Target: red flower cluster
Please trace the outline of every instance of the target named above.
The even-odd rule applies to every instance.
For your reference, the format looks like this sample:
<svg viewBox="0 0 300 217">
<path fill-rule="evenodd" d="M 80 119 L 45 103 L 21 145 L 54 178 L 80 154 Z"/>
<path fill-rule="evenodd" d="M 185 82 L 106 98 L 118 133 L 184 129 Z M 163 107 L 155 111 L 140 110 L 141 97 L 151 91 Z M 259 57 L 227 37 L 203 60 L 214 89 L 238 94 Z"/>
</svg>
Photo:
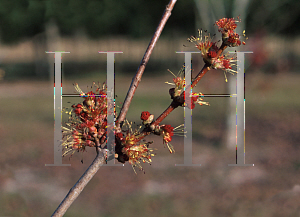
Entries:
<svg viewBox="0 0 300 217">
<path fill-rule="evenodd" d="M 115 156 L 119 162 L 124 163 L 127 161 L 132 165 L 133 169 L 137 166 L 140 170 L 144 170 L 143 169 L 141 165 L 141 162 L 145 162 L 149 163 L 152 162 L 151 157 L 155 155 L 150 152 L 154 151 L 152 149 L 148 147 L 150 143 L 145 143 L 141 142 L 141 138 L 142 136 L 138 130 L 133 131 L 130 123 L 129 123 L 126 119 L 124 123 L 128 128 L 128 130 L 123 133 L 116 133 L 115 136 L 116 137 L 115 144 L 116 142 L 115 151 Z"/>
<path fill-rule="evenodd" d="M 236 29 L 237 25 L 236 23 L 237 21 L 233 18 L 222 18 L 222 19 L 217 20 L 215 24 L 219 27 L 219 31 L 223 33 L 232 31 L 235 29 Z"/>
<path fill-rule="evenodd" d="M 142 166 L 140 161 L 144 162 L 151 163 L 151 157 L 155 155 L 151 154 L 152 150 L 153 151 L 150 147 L 149 149 L 147 144 L 139 143 L 139 141 L 138 137 L 134 134 L 132 134 L 128 133 L 124 139 L 122 143 L 123 147 L 122 149 L 122 153 L 126 156 L 126 162 L 128 159 L 129 165 L 130 163 L 133 167 L 137 167 L 141 170 L 143 170 Z"/>
<path fill-rule="evenodd" d="M 240 46 L 241 44 L 240 38 L 239 34 L 235 33 L 234 30 L 235 30 L 237 26 L 236 22 L 240 22 L 240 20 L 236 20 L 233 18 L 223 18 L 217 21 L 216 21 L 215 25 L 217 25 L 219 29 L 218 31 L 222 33 L 222 38 L 223 40 L 228 46 L 233 47 Z M 245 42 L 242 43 L 245 44 Z"/>
<path fill-rule="evenodd" d="M 72 128 L 70 129 L 63 127 L 63 145 L 65 150 L 64 155 L 76 150 L 79 151 L 84 151 L 86 146 L 92 147 L 96 146 L 96 138 L 99 139 L 100 143 L 104 143 L 106 139 L 107 115 L 107 106 L 106 93 L 104 89 L 99 90 L 98 87 L 96 91 L 100 96 L 95 96 L 96 94 L 92 91 L 88 92 L 87 94 L 81 93 L 82 96 L 86 96 L 83 102 L 76 105 L 72 105 L 73 111 L 76 117 L 74 118 L 70 117 L 70 123 L 66 124 Z M 80 90 L 78 86 L 76 87 Z"/>
<path fill-rule="evenodd" d="M 171 153 L 175 152 L 174 148 L 173 147 L 169 142 L 171 142 L 172 138 L 172 137 L 174 134 L 173 130 L 175 129 L 169 125 L 163 125 L 159 128 L 161 129 L 161 134 L 163 138 L 163 144 L 164 142 L 167 146 L 170 152 Z"/>
<path fill-rule="evenodd" d="M 240 46 L 241 45 L 241 41 L 238 39 L 240 38 L 239 34 L 235 33 L 231 33 L 233 34 L 230 34 L 227 40 L 227 44 L 232 47 Z M 244 41 L 243 45 L 245 43 Z"/>
<path fill-rule="evenodd" d="M 230 64 L 230 60 L 228 59 L 222 59 L 222 63 L 225 69 L 232 69 L 231 65 Z"/>
<path fill-rule="evenodd" d="M 124 139 L 123 135 L 124 137 L 123 133 L 117 133 L 116 132 L 115 137 L 121 141 L 125 140 Z"/>
<path fill-rule="evenodd" d="M 218 47 L 216 43 L 217 42 L 212 42 L 212 39 L 209 34 L 207 34 L 205 30 L 204 35 L 202 30 L 198 30 L 199 34 L 199 37 L 191 36 L 193 37 L 188 38 L 188 41 L 193 42 L 195 43 L 195 47 L 199 49 L 205 62 L 211 64 L 213 60 L 217 55 Z"/>
<path fill-rule="evenodd" d="M 196 47 L 201 51 L 203 59 L 205 60 L 205 62 L 211 63 L 211 59 L 216 57 L 217 56 L 217 52 L 218 48 L 215 42 L 214 43 L 209 41 L 205 42 L 197 42 L 200 43 Z"/>
<path fill-rule="evenodd" d="M 226 69 L 224 70 L 228 69 L 231 70 L 232 68 L 232 64 L 229 62 L 234 61 L 233 58 L 226 59 L 224 55 L 220 55 L 222 56 L 218 56 L 220 57 L 218 58 L 213 62 L 212 67 L 215 69 Z"/>
<path fill-rule="evenodd" d="M 201 51 L 203 59 L 205 63 L 210 65 L 211 68 L 216 69 L 220 69 L 224 70 L 224 73 L 228 72 L 232 73 L 237 72 L 232 69 L 232 67 L 236 61 L 232 58 L 228 58 L 227 56 L 223 55 L 217 56 L 219 49 L 216 44 L 211 41 L 210 35 L 205 32 L 203 34 L 202 30 L 199 30 L 199 37 L 192 36 L 192 37 L 188 39 L 190 42 L 194 42 L 196 47 Z M 233 47 L 241 45 L 240 36 L 235 31 L 237 25 L 236 23 L 241 21 L 233 18 L 222 18 L 214 24 L 218 26 L 219 30 L 222 34 L 222 38 L 223 42 L 226 46 Z M 188 105 L 192 110 L 195 106 L 196 99 L 192 99 L 192 103 L 188 102 Z M 175 95 L 173 90 L 170 90 L 170 96 Z M 225 75 L 225 80 L 227 81 L 226 73 Z M 201 104 L 198 99 L 197 103 Z M 245 42 L 242 43 L 245 44 Z"/>
<path fill-rule="evenodd" d="M 180 96 L 184 88 L 185 84 L 184 74 L 185 70 L 185 66 L 183 66 L 176 75 L 172 72 L 169 69 L 168 71 L 174 76 L 173 81 L 175 83 L 164 82 L 171 85 L 175 85 L 175 88 L 173 88 L 169 89 L 169 93 L 171 97 L 171 99 L 175 99 L 173 98 Z"/>
</svg>

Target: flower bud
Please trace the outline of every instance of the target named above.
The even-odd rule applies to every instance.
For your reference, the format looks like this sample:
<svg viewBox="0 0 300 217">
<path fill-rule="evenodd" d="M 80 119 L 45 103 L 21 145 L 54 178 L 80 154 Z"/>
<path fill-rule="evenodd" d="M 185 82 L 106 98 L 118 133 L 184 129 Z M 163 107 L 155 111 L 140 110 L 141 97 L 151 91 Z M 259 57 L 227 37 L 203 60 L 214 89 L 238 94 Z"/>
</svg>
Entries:
<svg viewBox="0 0 300 217">
<path fill-rule="evenodd" d="M 147 111 L 143 111 L 141 114 L 141 120 L 145 121 L 150 117 L 150 113 Z"/>
<path fill-rule="evenodd" d="M 149 124 L 153 121 L 154 117 L 154 115 L 149 115 L 151 114 L 147 111 L 143 111 L 141 114 L 141 120 L 143 120 L 143 123 L 144 125 Z"/>
<path fill-rule="evenodd" d="M 173 99 L 175 94 L 175 88 L 171 88 L 170 90 L 169 88 L 169 93 L 171 97 L 171 99 Z"/>
</svg>

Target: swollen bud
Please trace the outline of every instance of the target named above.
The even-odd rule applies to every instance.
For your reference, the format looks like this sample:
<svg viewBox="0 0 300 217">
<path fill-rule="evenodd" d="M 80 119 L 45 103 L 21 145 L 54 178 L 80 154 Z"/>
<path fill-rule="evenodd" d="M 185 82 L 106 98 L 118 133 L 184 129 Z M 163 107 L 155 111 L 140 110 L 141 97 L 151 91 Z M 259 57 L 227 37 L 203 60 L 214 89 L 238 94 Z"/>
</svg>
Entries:
<svg viewBox="0 0 300 217">
<path fill-rule="evenodd" d="M 147 111 L 143 111 L 141 114 L 141 120 L 142 120 L 144 125 L 149 124 L 153 121 L 154 117 L 154 115 L 152 115 Z"/>
<path fill-rule="evenodd" d="M 171 97 L 171 99 L 173 99 L 175 94 L 175 88 L 171 88 L 170 90 L 169 88 L 169 93 Z"/>
</svg>

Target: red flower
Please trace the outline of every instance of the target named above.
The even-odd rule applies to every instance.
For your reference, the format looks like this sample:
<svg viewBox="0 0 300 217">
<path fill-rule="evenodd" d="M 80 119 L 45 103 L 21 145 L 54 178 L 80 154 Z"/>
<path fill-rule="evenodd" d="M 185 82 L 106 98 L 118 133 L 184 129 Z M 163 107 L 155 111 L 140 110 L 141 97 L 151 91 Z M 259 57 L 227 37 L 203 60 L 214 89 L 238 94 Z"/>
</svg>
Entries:
<svg viewBox="0 0 300 217">
<path fill-rule="evenodd" d="M 191 99 L 191 103 L 187 102 L 186 101 L 188 108 L 193 109 L 195 108 L 195 103 L 193 102 L 196 102 L 198 97 L 198 96 L 195 95 L 195 93 L 192 93 L 192 96 L 190 97 Z M 184 93 L 184 100 L 185 98 L 185 91 Z"/>
<path fill-rule="evenodd" d="M 101 128 L 105 129 L 107 125 L 107 120 L 106 120 L 102 122 L 101 127 Z"/>
<path fill-rule="evenodd" d="M 173 133 L 174 128 L 170 125 L 163 125 L 162 127 L 161 125 L 161 129 L 164 131 L 162 131 L 163 135 L 163 138 L 164 142 L 168 143 L 169 142 L 172 140 L 172 136 L 174 135 L 174 131 Z"/>
<path fill-rule="evenodd" d="M 179 87 L 179 89 L 182 85 L 183 87 L 184 82 L 181 77 L 175 77 L 177 78 L 173 78 L 173 82 L 175 83 L 176 87 Z"/>
<path fill-rule="evenodd" d="M 81 108 L 78 108 L 74 110 L 74 111 L 76 115 L 80 115 L 80 114 L 82 110 Z"/>
<path fill-rule="evenodd" d="M 122 133 L 116 133 L 116 138 L 120 140 L 121 141 L 123 141 L 124 140 L 123 135 Z"/>
<path fill-rule="evenodd" d="M 205 59 L 207 59 L 209 51 L 212 49 L 216 50 L 214 49 L 218 46 L 215 45 L 217 44 L 210 41 L 198 41 L 198 44 L 196 46 L 202 53 L 202 57 Z"/>
<path fill-rule="evenodd" d="M 77 106 L 73 105 L 72 106 L 74 109 L 75 114 L 79 116 L 81 113 L 83 109 L 83 106 L 79 103 L 80 104 L 75 105 Z"/>
<path fill-rule="evenodd" d="M 99 95 L 104 95 L 101 97 L 105 97 L 106 95 L 106 93 L 102 90 L 100 90 L 99 93 Z"/>
<path fill-rule="evenodd" d="M 230 60 L 226 59 L 223 60 L 223 65 L 225 68 L 226 69 L 232 69 L 231 65 L 230 64 Z"/>
<path fill-rule="evenodd" d="M 172 137 L 174 134 L 173 130 L 175 129 L 169 125 L 163 125 L 159 128 L 161 129 L 161 134 L 160 134 L 163 138 L 163 143 L 166 144 L 170 152 L 170 153 L 174 153 L 175 151 L 173 147 L 169 142 L 171 142 L 172 138 Z"/>
<path fill-rule="evenodd" d="M 239 46 L 241 45 L 241 41 L 239 40 L 240 36 L 236 33 L 231 33 L 229 36 L 228 41 L 227 39 L 227 44 L 231 47 Z"/>
<path fill-rule="evenodd" d="M 91 97 L 95 97 L 95 93 L 93 91 L 89 91 L 86 95 L 87 95 Z"/>
<path fill-rule="evenodd" d="M 173 132 L 174 128 L 170 125 L 163 125 L 165 126 L 161 126 L 161 130 L 162 129 L 166 132 L 170 134 L 170 136 L 173 136 L 175 134 Z"/>
<path fill-rule="evenodd" d="M 97 128 L 94 126 L 92 126 L 88 128 L 90 133 L 97 133 Z"/>
<path fill-rule="evenodd" d="M 122 162 L 128 161 L 132 166 L 134 170 L 135 171 L 134 167 L 138 167 L 140 170 L 144 170 L 143 169 L 141 165 L 141 162 L 144 162 L 151 163 L 151 157 L 154 156 L 151 152 L 154 151 L 150 148 L 148 148 L 148 144 L 146 143 L 140 143 L 139 140 L 141 139 L 137 138 L 140 136 L 138 134 L 134 133 L 133 134 L 128 132 L 124 139 L 122 133 L 116 135 L 119 137 L 122 137 L 121 144 L 121 152 L 122 153 L 118 152 L 118 148 L 116 145 L 116 152 L 118 155 L 118 159 L 121 163 Z"/>
<path fill-rule="evenodd" d="M 236 21 L 234 18 L 223 18 L 218 21 L 216 21 L 215 26 L 216 24 L 219 28 L 219 30 L 218 31 L 222 33 L 222 38 L 224 43 L 225 42 L 227 46 L 234 47 L 239 46 L 241 45 L 240 36 L 236 33 L 233 31 L 235 30 L 237 26 L 236 22 L 240 22 L 240 20 L 238 17 Z M 244 31 L 243 34 L 245 37 Z M 245 42 L 242 43 L 245 44 Z"/>
<path fill-rule="evenodd" d="M 86 140 L 86 145 L 90 146 L 91 147 L 95 146 L 94 145 L 94 143 L 92 141 L 88 140 Z"/>
<path fill-rule="evenodd" d="M 216 43 L 217 42 L 212 42 L 212 38 L 211 38 L 209 33 L 208 35 L 205 31 L 204 33 L 204 35 L 202 30 L 198 30 L 199 32 L 199 37 L 192 36 L 192 37 L 188 39 L 190 42 L 194 42 L 195 43 L 195 47 L 199 49 L 205 62 L 210 63 L 211 63 L 212 60 L 211 59 L 216 57 L 217 55 L 216 51 L 218 51 L 218 47 Z"/>
<path fill-rule="evenodd" d="M 146 121 L 147 121 L 150 116 L 150 113 L 147 111 L 143 111 L 141 114 L 141 120 Z"/>
<path fill-rule="evenodd" d="M 219 28 L 219 32 L 220 32 L 224 33 L 229 31 L 233 31 L 237 26 L 236 22 L 238 22 L 233 18 L 224 18 L 220 19 L 215 23 L 218 27 Z"/>
<path fill-rule="evenodd" d="M 217 55 L 216 51 L 209 51 L 207 55 L 209 58 L 215 58 Z"/>
</svg>

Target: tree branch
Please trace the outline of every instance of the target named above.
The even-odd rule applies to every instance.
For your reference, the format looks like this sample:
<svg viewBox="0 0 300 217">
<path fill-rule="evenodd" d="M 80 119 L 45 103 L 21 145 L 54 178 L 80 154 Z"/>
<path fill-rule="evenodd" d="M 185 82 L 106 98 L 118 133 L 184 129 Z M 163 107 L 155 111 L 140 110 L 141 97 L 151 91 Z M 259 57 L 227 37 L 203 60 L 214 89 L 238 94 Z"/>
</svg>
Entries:
<svg viewBox="0 0 300 217">
<path fill-rule="evenodd" d="M 125 118 L 134 94 L 138 85 L 141 80 L 142 75 L 149 60 L 155 45 L 167 21 L 171 14 L 171 12 L 177 0 L 170 0 L 169 4 L 167 5 L 163 15 L 159 24 L 150 42 L 142 60 L 134 78 L 133 79 L 130 87 L 119 115 L 117 119 L 116 128 L 116 132 L 120 131 L 120 123 L 124 121 Z M 64 199 L 52 215 L 52 217 L 60 217 L 64 215 L 67 210 L 79 195 L 88 183 L 100 168 L 105 162 L 105 158 L 103 153 L 100 147 L 100 143 L 98 139 L 96 139 L 97 148 L 97 156 L 89 167 L 81 177 L 71 189 Z"/>
<path fill-rule="evenodd" d="M 177 0 L 170 0 L 169 4 L 167 5 L 163 15 L 159 24 L 150 42 L 137 71 L 135 76 L 132 80 L 131 85 L 128 92 L 122 107 L 116 123 L 116 132 L 121 132 L 120 125 L 124 120 L 135 92 L 141 80 L 142 75 L 149 60 L 155 45 L 160 36 L 161 33 L 167 21 L 171 14 L 171 12 Z"/>
<path fill-rule="evenodd" d="M 100 148 L 98 147 L 97 146 L 97 151 L 98 153 L 96 157 L 90 166 L 76 183 L 70 190 L 64 199 L 52 215 L 52 217 L 60 217 L 64 215 L 67 210 L 79 195 L 81 193 L 84 188 L 96 173 L 105 162 L 105 158 Z"/>
</svg>

